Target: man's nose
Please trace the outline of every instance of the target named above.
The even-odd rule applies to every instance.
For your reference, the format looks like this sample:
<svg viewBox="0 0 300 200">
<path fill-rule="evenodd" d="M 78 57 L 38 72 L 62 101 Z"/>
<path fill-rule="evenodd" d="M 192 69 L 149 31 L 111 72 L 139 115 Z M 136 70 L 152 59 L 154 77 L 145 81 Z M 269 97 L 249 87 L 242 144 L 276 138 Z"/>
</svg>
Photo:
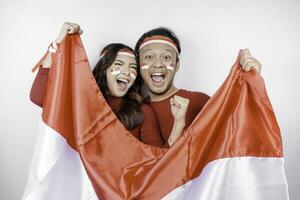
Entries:
<svg viewBox="0 0 300 200">
<path fill-rule="evenodd" d="M 164 66 L 161 60 L 162 59 L 157 58 L 154 62 L 152 66 L 155 68 L 163 68 Z"/>
</svg>

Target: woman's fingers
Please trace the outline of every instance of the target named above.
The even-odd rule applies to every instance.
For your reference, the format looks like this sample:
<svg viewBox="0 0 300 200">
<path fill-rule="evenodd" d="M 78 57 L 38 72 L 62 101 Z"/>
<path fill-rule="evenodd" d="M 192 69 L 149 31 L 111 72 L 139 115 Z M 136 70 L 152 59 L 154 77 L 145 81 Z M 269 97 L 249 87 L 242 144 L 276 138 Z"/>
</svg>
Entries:
<svg viewBox="0 0 300 200">
<path fill-rule="evenodd" d="M 80 29 L 81 31 L 79 24 L 67 22 L 65 24 L 65 29 L 66 29 L 68 34 L 80 33 Z"/>
</svg>

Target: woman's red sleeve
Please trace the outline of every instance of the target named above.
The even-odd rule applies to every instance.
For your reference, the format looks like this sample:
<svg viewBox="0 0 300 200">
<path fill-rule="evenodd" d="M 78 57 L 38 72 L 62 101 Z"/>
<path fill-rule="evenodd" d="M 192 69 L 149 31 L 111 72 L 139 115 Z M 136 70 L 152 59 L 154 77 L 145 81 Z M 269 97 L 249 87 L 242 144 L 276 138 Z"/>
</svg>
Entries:
<svg viewBox="0 0 300 200">
<path fill-rule="evenodd" d="M 50 68 L 45 68 L 39 67 L 39 69 L 34 81 L 31 88 L 30 95 L 30 100 L 35 104 L 41 107 L 43 106 L 43 102 L 46 91 L 47 84 Z"/>
</svg>

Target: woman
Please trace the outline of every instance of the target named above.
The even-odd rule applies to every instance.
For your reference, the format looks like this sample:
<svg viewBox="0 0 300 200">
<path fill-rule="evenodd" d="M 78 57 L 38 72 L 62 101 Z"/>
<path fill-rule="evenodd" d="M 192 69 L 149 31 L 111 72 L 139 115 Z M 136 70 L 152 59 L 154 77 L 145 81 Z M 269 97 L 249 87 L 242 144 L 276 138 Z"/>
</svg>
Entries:
<svg viewBox="0 0 300 200">
<path fill-rule="evenodd" d="M 171 143 L 165 143 L 161 137 L 160 128 L 157 122 L 155 114 L 151 107 L 143 101 L 141 96 L 138 94 L 140 82 L 140 77 L 138 73 L 135 53 L 131 48 L 123 44 L 118 43 L 114 43 L 106 46 L 101 52 L 100 59 L 93 70 L 93 74 L 100 89 L 104 97 L 116 115 L 126 128 L 138 139 L 142 142 L 151 145 L 161 147 L 167 147 L 173 144 L 175 141 Z M 51 66 L 52 58 L 51 54 L 54 54 L 57 48 L 56 43 L 58 46 L 67 34 L 82 33 L 79 25 L 72 23 L 64 23 L 64 24 L 58 37 L 53 44 L 49 48 L 49 52 L 42 64 L 33 84 L 30 96 L 31 100 L 37 105 L 42 106 L 44 96 L 48 77 L 49 69 Z M 171 134 L 174 138 L 178 138 L 184 127 L 185 115 L 180 115 L 181 120 L 176 120 Z M 184 110 L 187 107 L 182 107 L 173 99 L 171 103 L 171 108 L 175 108 Z M 176 116 L 176 111 L 173 115 Z"/>
</svg>

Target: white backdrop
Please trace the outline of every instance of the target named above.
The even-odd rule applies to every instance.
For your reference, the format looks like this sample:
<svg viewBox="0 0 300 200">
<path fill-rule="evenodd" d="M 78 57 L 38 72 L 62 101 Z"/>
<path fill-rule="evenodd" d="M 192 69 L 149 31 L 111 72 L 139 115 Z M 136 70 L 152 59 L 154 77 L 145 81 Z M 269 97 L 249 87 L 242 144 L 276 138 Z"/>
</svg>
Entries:
<svg viewBox="0 0 300 200">
<path fill-rule="evenodd" d="M 0 0 L 0 154 L 0 200 L 15 200 L 20 199 L 23 193 L 37 135 L 38 120 L 42 110 L 34 105 L 29 101 L 29 93 L 34 76 L 30 71 L 32 67 L 44 53 L 49 43 L 56 38 L 63 22 L 67 21 L 79 23 L 84 31 L 82 37 L 92 67 L 97 61 L 100 49 L 110 42 L 121 42 L 133 46 L 141 34 L 146 31 L 159 26 L 165 26 L 173 29 L 180 39 L 182 44 L 181 69 L 177 74 L 175 82 L 177 87 L 186 89 L 202 91 L 212 95 L 224 80 L 236 58 L 239 49 L 248 47 L 252 53 L 262 64 L 262 74 L 282 132 L 286 162 L 286 169 L 291 199 L 300 199 L 300 191 L 298 186 L 300 178 L 300 162 L 297 154 L 300 150 L 299 140 L 300 120 L 300 92 L 299 88 L 300 80 L 300 55 L 300 1 L 284 0 L 235 0 L 219 0 L 187 1 L 167 0 L 163 1 L 151 0 L 112 0 L 108 1 L 100 0 L 68 0 L 64 1 L 54 0 L 43 1 L 39 0 Z"/>
</svg>

